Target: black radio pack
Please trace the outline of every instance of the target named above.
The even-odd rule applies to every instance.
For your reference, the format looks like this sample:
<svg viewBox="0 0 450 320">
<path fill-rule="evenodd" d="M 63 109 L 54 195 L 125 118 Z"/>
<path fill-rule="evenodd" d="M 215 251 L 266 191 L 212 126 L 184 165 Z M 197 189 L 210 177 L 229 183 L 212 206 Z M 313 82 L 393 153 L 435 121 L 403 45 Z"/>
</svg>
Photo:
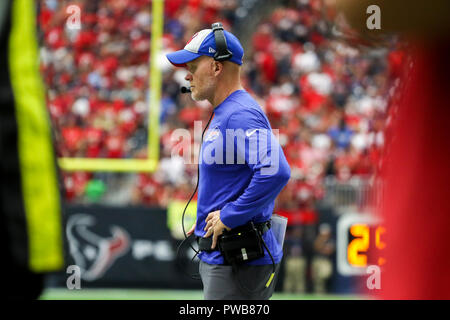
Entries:
<svg viewBox="0 0 450 320">
<path fill-rule="evenodd" d="M 264 249 L 260 232 L 251 221 L 250 223 L 233 229 L 229 231 L 224 230 L 223 234 L 219 237 L 218 244 L 219 249 L 226 263 L 232 265 L 236 265 L 251 261 L 260 258 L 264 256 Z"/>
<path fill-rule="evenodd" d="M 230 230 L 224 230 L 217 240 L 217 247 L 211 250 L 212 242 L 212 237 L 205 238 L 201 237 L 197 237 L 197 241 L 200 251 L 211 252 L 215 250 L 219 250 L 224 259 L 225 264 L 233 266 L 233 272 L 238 273 L 238 269 L 237 266 L 263 257 L 265 248 L 272 261 L 272 265 L 273 269 L 265 286 L 269 287 L 275 275 L 275 261 L 263 238 L 263 234 L 271 228 L 271 221 L 266 221 L 266 222 L 255 224 L 251 222 L 242 226 L 237 227 Z M 242 285 L 238 275 L 238 285 L 244 290 L 250 293 L 256 291 L 252 291 Z"/>
</svg>

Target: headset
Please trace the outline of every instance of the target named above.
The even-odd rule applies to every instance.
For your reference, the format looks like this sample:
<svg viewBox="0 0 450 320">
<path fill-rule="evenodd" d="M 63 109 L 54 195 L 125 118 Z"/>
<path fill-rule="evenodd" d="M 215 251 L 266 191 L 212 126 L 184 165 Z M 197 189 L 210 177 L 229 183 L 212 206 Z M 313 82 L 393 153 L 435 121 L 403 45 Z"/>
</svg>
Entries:
<svg viewBox="0 0 450 320">
<path fill-rule="evenodd" d="M 216 47 L 216 51 L 214 55 L 214 60 L 222 62 L 228 60 L 232 58 L 233 54 L 228 48 L 225 35 L 223 26 L 221 22 L 216 22 L 211 25 L 212 30 L 214 34 L 214 36 Z M 180 90 L 182 94 L 186 93 L 190 93 L 191 91 L 190 87 L 182 86 Z"/>
<path fill-rule="evenodd" d="M 226 40 L 222 23 L 218 22 L 214 23 L 213 23 L 211 27 L 213 31 L 215 39 L 216 47 L 216 52 L 213 58 L 217 61 L 225 61 L 231 59 L 233 55 L 231 51 L 228 49 Z"/>
</svg>

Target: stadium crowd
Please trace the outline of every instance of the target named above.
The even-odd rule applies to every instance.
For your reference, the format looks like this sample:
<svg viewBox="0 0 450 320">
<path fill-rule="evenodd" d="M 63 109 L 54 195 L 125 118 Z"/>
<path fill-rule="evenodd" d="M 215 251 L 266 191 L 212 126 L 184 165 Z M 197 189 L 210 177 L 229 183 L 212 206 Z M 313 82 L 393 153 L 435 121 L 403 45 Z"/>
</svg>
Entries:
<svg viewBox="0 0 450 320">
<path fill-rule="evenodd" d="M 324 177 L 333 176 L 339 181 L 347 181 L 355 176 L 371 176 L 376 169 L 383 140 L 389 71 L 399 64 L 399 57 L 393 51 L 386 63 L 385 52 L 364 51 L 351 47 L 333 35 L 331 26 L 323 14 L 323 1 L 317 0 L 280 1 L 276 9 L 261 20 L 248 43 L 243 43 L 245 51 L 242 80 L 245 88 L 255 97 L 265 111 L 273 128 L 279 130 L 279 139 L 291 168 L 291 179 L 276 201 L 276 212 L 288 216 L 290 226 L 318 223 L 315 205 L 324 195 Z M 68 1 L 45 0 L 40 3 L 41 66 L 47 88 L 48 106 L 54 128 L 58 156 L 100 158 L 142 158 L 147 156 L 147 114 L 149 91 L 149 55 L 152 18 L 150 0 L 96 1 L 77 0 L 81 10 L 81 30 L 72 30 L 66 27 Z M 187 200 L 196 184 L 197 165 L 184 163 L 181 157 L 171 157 L 176 142 L 172 138 L 173 131 L 179 128 L 189 129 L 194 137 L 194 121 L 201 120 L 204 127 L 211 111 L 209 103 L 192 101 L 188 95 L 181 95 L 179 89 L 185 82 L 186 70 L 172 67 L 161 54 L 159 65 L 162 70 L 162 94 L 160 120 L 160 163 L 157 172 L 133 174 L 129 204 L 166 207 L 171 199 Z M 225 27 L 239 37 L 241 31 L 234 28 L 238 19 L 255 19 L 251 11 L 245 11 L 242 0 L 170 0 L 165 2 L 164 20 L 163 53 L 181 49 L 196 31 L 209 27 L 214 21 L 222 21 Z M 100 177 L 95 173 L 77 172 L 73 173 L 63 172 L 66 201 L 85 201 L 89 183 Z M 198 150 L 199 141 L 192 141 L 193 150 Z"/>
</svg>

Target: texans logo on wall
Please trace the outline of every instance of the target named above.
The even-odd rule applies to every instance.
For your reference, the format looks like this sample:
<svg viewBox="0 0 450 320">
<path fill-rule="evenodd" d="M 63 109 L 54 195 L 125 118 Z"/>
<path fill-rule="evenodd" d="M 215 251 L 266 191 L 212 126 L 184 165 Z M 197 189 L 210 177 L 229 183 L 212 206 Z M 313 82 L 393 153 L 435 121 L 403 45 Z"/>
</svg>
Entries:
<svg viewBox="0 0 450 320">
<path fill-rule="evenodd" d="M 167 226 L 167 215 L 166 210 L 157 208 L 142 208 L 138 207 L 128 208 L 97 206 L 71 206 L 66 209 L 67 216 L 65 229 L 67 254 L 68 253 L 67 265 L 77 265 L 81 272 L 81 278 L 86 286 L 157 286 L 161 287 L 174 286 L 176 282 L 189 287 L 195 286 L 189 278 L 183 276 L 181 280 L 173 276 L 177 273 L 176 252 L 176 242 L 171 236 L 170 231 Z M 65 283 L 66 273 L 59 275 L 58 282 Z"/>
<path fill-rule="evenodd" d="M 70 253 L 74 260 L 76 265 L 80 267 L 82 280 L 92 281 L 101 277 L 105 272 L 114 262 L 118 258 L 126 253 L 130 248 L 130 238 L 128 234 L 123 228 L 116 226 L 110 227 L 111 237 L 102 237 L 88 229 L 95 224 L 95 218 L 86 214 L 77 214 L 69 218 L 66 228 L 66 233 L 69 244 Z"/>
</svg>

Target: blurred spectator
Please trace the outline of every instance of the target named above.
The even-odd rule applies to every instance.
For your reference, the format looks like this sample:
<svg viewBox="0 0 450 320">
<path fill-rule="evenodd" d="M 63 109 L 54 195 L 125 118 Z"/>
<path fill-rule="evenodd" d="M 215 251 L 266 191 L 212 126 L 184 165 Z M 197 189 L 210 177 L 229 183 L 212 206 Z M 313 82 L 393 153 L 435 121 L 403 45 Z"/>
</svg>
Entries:
<svg viewBox="0 0 450 320">
<path fill-rule="evenodd" d="M 333 127 L 329 129 L 328 133 L 335 145 L 337 149 L 347 149 L 347 148 L 350 144 L 353 133 L 353 131 L 349 128 L 348 127 L 344 119 L 340 119 L 338 127 Z"/>
<path fill-rule="evenodd" d="M 319 228 L 319 232 L 314 242 L 314 256 L 312 262 L 312 272 L 311 272 L 314 290 L 315 293 L 327 293 L 327 280 L 332 276 L 333 268 L 333 263 L 331 258 L 335 250 L 335 246 L 334 241 L 332 238 L 331 227 L 327 224 L 321 224 Z"/>
<path fill-rule="evenodd" d="M 287 253 L 285 260 L 285 276 L 283 280 L 283 291 L 287 293 L 305 293 L 306 289 L 306 275 L 307 263 L 304 254 L 304 252 L 301 226 L 295 226 L 290 229 L 285 240 L 286 251 Z"/>
</svg>

